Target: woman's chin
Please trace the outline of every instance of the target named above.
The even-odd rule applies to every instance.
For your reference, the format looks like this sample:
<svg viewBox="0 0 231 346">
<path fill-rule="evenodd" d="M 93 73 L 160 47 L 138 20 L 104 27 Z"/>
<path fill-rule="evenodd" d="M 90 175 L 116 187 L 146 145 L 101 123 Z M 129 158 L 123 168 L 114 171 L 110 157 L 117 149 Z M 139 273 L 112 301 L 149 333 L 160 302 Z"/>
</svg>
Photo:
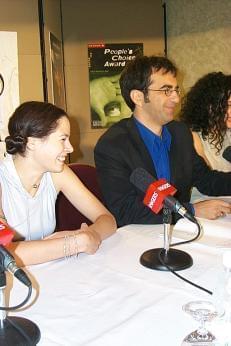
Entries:
<svg viewBox="0 0 231 346">
<path fill-rule="evenodd" d="M 63 171 L 64 167 L 64 162 L 57 162 L 55 169 L 54 167 L 54 172 L 59 173 Z"/>
</svg>

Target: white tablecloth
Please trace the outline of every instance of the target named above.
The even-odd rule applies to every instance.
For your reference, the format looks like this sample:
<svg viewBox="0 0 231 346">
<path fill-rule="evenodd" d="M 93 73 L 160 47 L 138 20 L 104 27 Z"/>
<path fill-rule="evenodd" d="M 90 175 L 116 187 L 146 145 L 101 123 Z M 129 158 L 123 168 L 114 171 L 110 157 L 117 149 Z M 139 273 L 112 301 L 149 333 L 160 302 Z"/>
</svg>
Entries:
<svg viewBox="0 0 231 346">
<path fill-rule="evenodd" d="M 142 253 L 149 249 L 163 246 L 162 226 L 130 225 L 118 230 L 116 234 L 104 241 L 97 253 L 93 255 L 80 254 L 78 259 L 64 260 L 59 260 L 41 265 L 29 266 L 28 271 L 33 280 L 33 304 L 22 311 L 11 314 L 30 319 L 38 325 L 41 331 L 41 346 L 75 345 L 104 346 L 179 346 L 186 335 L 197 327 L 197 323 L 192 318 L 182 311 L 182 305 L 190 301 L 199 299 L 210 300 L 212 296 L 184 282 L 169 272 L 156 271 L 143 267 L 139 262 L 139 258 Z M 179 273 L 212 291 L 221 265 L 223 249 L 196 242 L 179 247 L 192 255 L 194 262 L 193 266 Z M 10 292 L 10 305 L 21 302 L 27 294 L 27 288 L 10 276 L 7 287 Z"/>
</svg>

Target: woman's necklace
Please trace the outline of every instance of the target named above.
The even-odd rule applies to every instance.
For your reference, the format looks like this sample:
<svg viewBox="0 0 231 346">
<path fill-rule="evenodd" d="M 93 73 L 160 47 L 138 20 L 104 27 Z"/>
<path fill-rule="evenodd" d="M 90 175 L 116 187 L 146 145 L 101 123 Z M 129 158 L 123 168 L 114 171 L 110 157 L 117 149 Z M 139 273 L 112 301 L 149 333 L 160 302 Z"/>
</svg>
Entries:
<svg viewBox="0 0 231 346">
<path fill-rule="evenodd" d="M 38 188 L 40 184 L 34 184 L 31 186 L 35 189 L 39 189 Z"/>
</svg>

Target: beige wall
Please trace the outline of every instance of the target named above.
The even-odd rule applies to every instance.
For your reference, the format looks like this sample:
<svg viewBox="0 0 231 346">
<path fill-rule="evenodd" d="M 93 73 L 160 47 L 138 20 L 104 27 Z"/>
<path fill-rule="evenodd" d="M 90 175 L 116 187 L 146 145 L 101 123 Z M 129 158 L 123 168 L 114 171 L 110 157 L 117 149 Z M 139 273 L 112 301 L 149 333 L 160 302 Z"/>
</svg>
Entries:
<svg viewBox="0 0 231 346">
<path fill-rule="evenodd" d="M 37 100 L 44 101 L 43 88 L 41 54 L 38 9 L 38 0 L 0 0 L 0 31 L 13 31 L 17 32 L 18 46 L 19 74 L 19 83 L 20 103 L 29 100 Z M 62 39 L 61 32 L 60 0 L 43 0 L 44 22 L 45 49 L 46 51 L 46 63 L 48 91 L 48 100 L 52 101 L 51 88 L 51 76 L 50 59 L 49 36 L 50 31 L 60 40 Z"/>
<path fill-rule="evenodd" d="M 63 27 L 65 72 L 67 103 L 67 110 L 71 117 L 71 139 L 76 151 L 71 158 L 72 162 L 77 161 L 93 164 L 93 149 L 99 137 L 105 130 L 91 129 L 90 122 L 88 67 L 87 45 L 94 42 L 117 43 L 144 43 L 144 54 L 163 54 L 164 50 L 163 27 L 163 12 L 161 0 L 146 0 L 142 2 L 138 0 L 119 0 L 115 1 L 101 0 L 43 0 L 47 82 L 48 92 L 48 100 L 52 102 L 51 85 L 51 72 L 50 59 L 49 36 L 50 30 L 58 39 L 62 40 L 60 2 L 62 6 Z M 31 100 L 43 100 L 43 86 L 38 11 L 38 0 L 0 0 L 0 30 L 16 31 L 18 35 L 20 102 Z"/>
<path fill-rule="evenodd" d="M 88 64 L 87 47 L 88 43 L 96 43 L 100 42 L 109 43 L 144 43 L 144 54 L 163 54 L 164 50 L 163 27 L 163 12 L 161 0 L 147 0 L 143 1 L 137 0 L 130 0 L 126 1 L 122 0 L 111 1 L 105 0 L 62 0 L 63 32 L 67 103 L 67 109 L 72 119 L 71 123 L 72 131 L 71 140 L 76 152 L 72 155 L 71 160 L 93 164 L 93 150 L 96 142 L 104 130 L 100 129 L 91 129 L 90 122 L 89 90 L 88 73 Z"/>
<path fill-rule="evenodd" d="M 93 163 L 93 149 L 97 140 L 104 130 L 91 129 L 90 123 L 89 90 L 87 56 L 87 44 L 94 42 L 117 43 L 143 42 L 145 54 L 164 54 L 162 0 L 129 0 L 125 2 L 121 0 L 114 1 L 102 0 L 61 0 L 63 21 L 65 71 L 67 99 L 67 110 L 71 117 L 72 134 L 71 138 L 75 148 L 75 152 L 72 156 L 72 161 Z M 183 79 L 182 86 L 185 91 L 201 76 L 207 72 L 219 70 L 229 74 L 231 70 L 231 47 L 230 43 L 231 31 L 230 15 L 231 11 L 231 0 L 166 0 L 167 14 L 168 56 L 175 61 L 181 71 L 179 80 Z M 16 31 L 18 35 L 20 101 L 33 100 L 43 100 L 42 68 L 41 61 L 38 12 L 38 0 L 0 0 L 0 31 Z M 51 87 L 49 45 L 49 30 L 61 41 L 60 0 L 44 0 L 45 39 L 47 59 L 48 95 L 51 101 Z"/>
<path fill-rule="evenodd" d="M 231 74 L 231 46 L 230 42 L 231 32 L 231 0 L 166 0 L 167 10 L 167 26 L 168 48 L 168 57 L 174 60 L 180 69 L 181 73 L 180 77 L 183 78 L 183 86 L 186 92 L 189 87 L 193 85 L 196 80 L 206 73 L 213 71 L 221 71 Z"/>
<path fill-rule="evenodd" d="M 20 102 L 23 102 L 27 100 L 43 100 L 42 76 L 39 33 L 38 16 L 38 4 L 37 0 L 0 0 L 0 31 L 16 31 L 18 39 L 19 81 Z"/>
</svg>

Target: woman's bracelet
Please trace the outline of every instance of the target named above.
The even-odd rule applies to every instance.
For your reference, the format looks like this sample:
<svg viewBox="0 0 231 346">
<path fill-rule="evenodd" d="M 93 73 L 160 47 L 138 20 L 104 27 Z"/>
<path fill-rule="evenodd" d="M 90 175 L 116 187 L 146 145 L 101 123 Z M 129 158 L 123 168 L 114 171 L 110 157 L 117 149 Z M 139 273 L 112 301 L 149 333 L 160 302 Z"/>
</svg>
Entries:
<svg viewBox="0 0 231 346">
<path fill-rule="evenodd" d="M 71 258 L 73 256 L 75 256 L 76 259 L 78 256 L 79 251 L 78 247 L 78 243 L 77 236 L 75 233 L 74 235 L 66 236 L 64 236 L 64 240 L 63 249 L 64 258 L 67 260 Z M 71 250 L 74 248 L 74 252 L 73 254 Z"/>
<path fill-rule="evenodd" d="M 75 233 L 74 237 L 75 245 L 75 258 L 77 259 L 78 258 L 79 250 L 77 236 Z"/>
</svg>

